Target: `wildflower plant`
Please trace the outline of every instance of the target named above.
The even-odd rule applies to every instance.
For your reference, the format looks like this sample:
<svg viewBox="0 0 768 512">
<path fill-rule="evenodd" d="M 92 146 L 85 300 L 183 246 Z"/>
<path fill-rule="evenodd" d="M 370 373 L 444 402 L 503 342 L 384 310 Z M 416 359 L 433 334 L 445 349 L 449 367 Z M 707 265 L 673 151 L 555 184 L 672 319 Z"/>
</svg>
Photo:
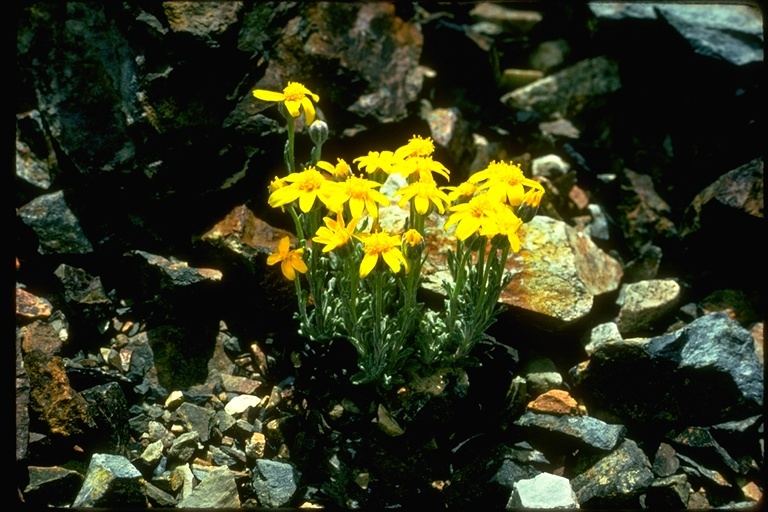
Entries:
<svg viewBox="0 0 768 512">
<path fill-rule="evenodd" d="M 536 181 L 526 178 L 518 165 L 510 162 L 495 162 L 457 186 L 440 186 L 437 179 L 450 181 L 450 171 L 433 157 L 433 139 L 415 135 L 398 148 L 370 150 L 348 163 L 340 158 L 334 163 L 320 159 L 329 131 L 326 123 L 316 118 L 315 104 L 321 99 L 302 84 L 290 81 L 282 93 L 254 89 L 255 98 L 276 103 L 286 122 L 288 139 L 283 152 L 287 173 L 270 184 L 269 206 L 286 210 L 294 221 L 298 242 L 293 250 L 287 237 L 280 241 L 277 252 L 267 258 L 268 265 L 280 263 L 284 276 L 295 283 L 300 334 L 319 343 L 345 338 L 357 350 L 359 371 L 351 377 L 354 383 L 373 383 L 386 389 L 404 380 L 409 374 L 445 366 L 469 364 L 472 347 L 489 336 L 485 333 L 500 312 L 499 296 L 511 279 L 505 268 L 509 254 L 520 250 L 519 227 L 534 217 L 545 190 Z M 428 256 L 426 249 L 427 219 L 434 212 L 447 216 L 442 228 L 455 236 L 455 247 L 448 250 L 448 263 L 451 279 L 442 283 L 446 296 L 442 310 L 430 310 L 417 297 L 422 281 L 421 270 Z M 380 224 L 379 208 L 395 205 L 408 213 L 403 233 L 386 231 Z M 295 126 L 302 116 L 313 145 L 309 160 L 297 165 L 294 153 Z M 398 173 L 406 184 L 394 192 L 392 200 L 379 190 L 389 176 Z"/>
</svg>

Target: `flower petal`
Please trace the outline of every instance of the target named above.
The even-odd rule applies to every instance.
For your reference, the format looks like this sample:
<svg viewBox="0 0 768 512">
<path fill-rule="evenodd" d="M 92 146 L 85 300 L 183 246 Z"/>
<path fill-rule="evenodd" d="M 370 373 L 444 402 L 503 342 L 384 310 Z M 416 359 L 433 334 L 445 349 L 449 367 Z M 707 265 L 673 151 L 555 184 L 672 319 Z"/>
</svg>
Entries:
<svg viewBox="0 0 768 512">
<path fill-rule="evenodd" d="M 306 125 L 309 126 L 315 119 L 316 115 L 314 106 L 309 98 L 303 97 L 300 101 L 305 113 Z M 317 95 L 312 95 L 315 97 Z"/>
<path fill-rule="evenodd" d="M 299 117 L 300 113 L 299 108 L 301 104 L 299 101 L 293 100 L 285 100 L 284 104 L 292 117 L 294 118 Z"/>
<path fill-rule="evenodd" d="M 283 93 L 265 90 L 256 89 L 252 91 L 253 96 L 260 100 L 273 102 L 282 101 L 285 99 L 285 95 Z"/>
<path fill-rule="evenodd" d="M 364 278 L 372 271 L 376 264 L 378 260 L 378 254 L 365 254 L 361 262 L 359 274 L 360 278 Z"/>
</svg>

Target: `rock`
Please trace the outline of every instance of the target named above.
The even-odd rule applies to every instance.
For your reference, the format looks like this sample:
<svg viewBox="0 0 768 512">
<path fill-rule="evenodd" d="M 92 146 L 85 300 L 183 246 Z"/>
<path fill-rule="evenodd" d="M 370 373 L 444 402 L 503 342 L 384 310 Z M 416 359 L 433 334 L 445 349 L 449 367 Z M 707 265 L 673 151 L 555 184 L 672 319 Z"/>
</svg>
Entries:
<svg viewBox="0 0 768 512">
<path fill-rule="evenodd" d="M 684 509 L 688 506 L 692 488 L 685 475 L 678 474 L 656 479 L 647 490 L 645 497 L 644 506 L 648 508 Z"/>
<path fill-rule="evenodd" d="M 532 478 L 520 480 L 514 483 L 513 490 L 506 508 L 542 509 L 574 509 L 579 507 L 575 494 L 568 479 L 563 477 L 548 473 L 542 473 Z"/>
<path fill-rule="evenodd" d="M 552 75 L 547 76 L 528 85 L 504 94 L 500 99 L 501 103 L 513 110 L 534 111 L 546 116 L 559 112 L 563 117 L 570 118 L 578 115 L 589 104 L 619 90 L 621 85 L 617 62 L 602 56 L 581 61 Z"/>
<path fill-rule="evenodd" d="M 147 508 L 145 482 L 139 471 L 124 456 L 97 453 L 92 456 L 81 488 L 72 504 L 72 508 L 85 507 L 126 507 Z"/>
<path fill-rule="evenodd" d="M 164 448 L 162 440 L 156 440 L 156 441 L 149 443 L 138 458 L 132 461 L 133 465 L 146 477 L 153 473 L 160 463 L 163 457 L 163 450 Z"/>
<path fill-rule="evenodd" d="M 211 471 L 192 491 L 188 496 L 179 502 L 178 507 L 185 508 L 203 508 L 210 509 L 221 508 L 230 509 L 239 508 L 241 504 L 234 476 L 228 468 L 218 468 Z"/>
<path fill-rule="evenodd" d="M 54 178 L 59 172 L 57 157 L 53 147 L 49 131 L 43 122 L 41 114 L 36 108 L 16 115 L 16 176 L 41 189 L 46 190 L 50 187 Z"/>
<path fill-rule="evenodd" d="M 542 176 L 551 180 L 564 175 L 570 170 L 570 165 L 558 155 L 554 154 L 550 154 L 536 158 L 535 157 L 531 163 L 531 168 L 532 176 Z"/>
<path fill-rule="evenodd" d="M 95 425 L 93 432 L 88 436 L 88 444 L 94 451 L 117 454 L 126 454 L 128 445 L 131 439 L 128 421 L 128 403 L 122 388 L 115 381 L 103 385 L 95 386 L 84 390 L 80 393 L 88 403 L 88 412 Z"/>
<path fill-rule="evenodd" d="M 252 484 L 257 496 L 260 506 L 270 508 L 276 508 L 288 506 L 297 490 L 300 475 L 292 465 L 288 463 L 262 459 L 258 459 L 254 468 Z"/>
<path fill-rule="evenodd" d="M 591 357 L 597 348 L 601 345 L 607 343 L 611 343 L 623 341 L 622 336 L 615 322 L 608 322 L 597 325 L 583 335 L 581 341 L 587 356 Z"/>
<path fill-rule="evenodd" d="M 564 223 L 547 217 L 536 216 L 533 220 L 520 228 L 521 251 L 509 257 L 506 269 L 512 273 L 512 280 L 500 297 L 500 303 L 524 311 L 545 316 L 532 319 L 546 323 L 548 328 L 561 329 L 587 315 L 591 309 L 595 296 L 614 290 L 618 287 L 622 272 L 620 264 L 597 247 L 590 239 Z M 425 289 L 442 294 L 442 279 L 450 280 L 444 248 L 453 243 L 447 234 L 443 234 L 440 229 L 432 229 L 425 238 L 429 255 L 423 267 Z"/>
<path fill-rule="evenodd" d="M 597 347 L 585 366 L 571 368 L 575 387 L 590 411 L 597 409 L 607 409 L 624 421 L 667 428 L 673 425 L 710 425 L 738 419 L 756 413 L 763 405 L 763 371 L 754 353 L 752 338 L 748 331 L 722 313 L 715 313 L 701 317 L 672 333 L 648 339 L 634 339 L 602 344 Z M 631 383 L 641 381 L 646 383 L 642 388 L 634 387 Z M 706 404 L 701 403 L 700 396 L 707 396 Z"/>
<path fill-rule="evenodd" d="M 253 395 L 238 395 L 231 399 L 225 406 L 225 411 L 229 414 L 235 416 L 245 413 L 248 409 L 257 407 L 261 403 L 261 399 Z"/>
<path fill-rule="evenodd" d="M 211 431 L 213 426 L 215 413 L 212 409 L 202 407 L 186 402 L 176 408 L 175 415 L 187 431 L 196 433 L 198 435 L 200 442 L 205 443 L 210 439 Z"/>
<path fill-rule="evenodd" d="M 565 390 L 553 389 L 540 395 L 528 404 L 527 409 L 532 412 L 543 414 L 550 414 L 558 416 L 579 414 L 578 404 L 574 398 Z"/>
<path fill-rule="evenodd" d="M 31 466 L 27 467 L 28 475 L 28 482 L 24 490 L 25 503 L 29 506 L 47 506 L 66 507 L 71 505 L 83 483 L 84 476 L 76 471 L 56 466 L 48 467 Z"/>
<path fill-rule="evenodd" d="M 478 2 L 469 13 L 472 18 L 479 21 L 491 22 L 498 25 L 504 29 L 505 33 L 520 35 L 528 34 L 543 18 L 541 13 L 534 11 L 520 10 L 507 7 L 494 2 Z"/>
<path fill-rule="evenodd" d="M 635 283 L 623 284 L 616 302 L 620 307 L 615 323 L 622 334 L 632 334 L 654 329 L 660 321 L 665 320 L 678 304 L 681 291 L 679 284 L 675 281 L 670 279 L 662 279 L 658 280 L 647 280 Z"/>
<path fill-rule="evenodd" d="M 575 416 L 571 415 L 559 416 L 548 414 L 540 414 L 528 411 L 521 416 L 514 424 L 541 439 L 546 445 L 557 441 L 574 446 L 588 446 L 595 449 L 608 451 L 612 450 L 623 440 L 627 429 L 622 425 L 612 425 L 590 416 Z"/>
<path fill-rule="evenodd" d="M 38 196 L 17 210 L 18 216 L 24 223 L 35 231 L 39 241 L 38 251 L 42 254 L 85 254 L 93 252 L 94 248 L 82 229 L 79 220 L 67 204 L 63 190 L 49 194 Z"/>
<path fill-rule="evenodd" d="M 171 32 L 188 34 L 210 47 L 215 48 L 220 46 L 220 39 L 230 30 L 237 26 L 239 14 L 243 7 L 243 2 L 208 3 L 204 4 L 191 2 L 175 2 L 163 4 L 163 11 L 168 21 Z"/>
<path fill-rule="evenodd" d="M 654 476 L 650 469 L 650 463 L 642 450 L 638 447 L 636 442 L 630 439 L 625 439 L 616 449 L 601 459 L 591 467 L 571 480 L 571 484 L 581 507 L 585 508 L 596 507 L 628 507 L 635 508 L 639 503 L 639 496 L 654 482 Z"/>
<path fill-rule="evenodd" d="M 17 286 L 16 289 L 16 315 L 29 319 L 46 318 L 50 316 L 52 312 L 52 305 L 47 299 L 38 297 Z"/>
<path fill-rule="evenodd" d="M 197 431 L 187 432 L 178 436 L 173 442 L 168 451 L 168 458 L 171 460 L 178 461 L 182 463 L 189 462 L 200 447 L 200 437 Z"/>
<path fill-rule="evenodd" d="M 677 229 L 670 217 L 671 207 L 656 191 L 655 185 L 651 176 L 639 173 L 629 169 L 624 169 L 624 178 L 628 183 L 627 188 L 630 192 L 618 208 L 625 214 L 621 217 L 624 225 L 623 229 L 627 237 L 634 247 L 640 249 L 652 239 L 660 236 L 668 238 L 677 234 Z"/>
</svg>

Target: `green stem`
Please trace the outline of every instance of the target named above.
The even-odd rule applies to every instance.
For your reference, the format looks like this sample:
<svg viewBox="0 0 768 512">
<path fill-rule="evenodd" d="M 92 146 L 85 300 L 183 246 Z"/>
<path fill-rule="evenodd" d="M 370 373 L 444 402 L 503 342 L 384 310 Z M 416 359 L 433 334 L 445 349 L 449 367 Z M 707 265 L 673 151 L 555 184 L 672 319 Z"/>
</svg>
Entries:
<svg viewBox="0 0 768 512">
<path fill-rule="evenodd" d="M 295 136 L 295 121 L 293 117 L 289 115 L 287 117 L 287 125 L 288 139 L 286 149 L 285 159 L 289 174 L 295 172 L 294 142 Z"/>
</svg>

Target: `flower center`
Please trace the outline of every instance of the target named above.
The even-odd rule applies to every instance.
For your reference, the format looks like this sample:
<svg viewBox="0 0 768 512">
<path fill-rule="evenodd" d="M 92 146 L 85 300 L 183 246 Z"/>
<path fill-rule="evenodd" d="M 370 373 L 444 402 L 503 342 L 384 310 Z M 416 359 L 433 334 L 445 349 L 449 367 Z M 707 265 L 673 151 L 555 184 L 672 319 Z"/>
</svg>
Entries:
<svg viewBox="0 0 768 512">
<path fill-rule="evenodd" d="M 373 234 L 365 240 L 365 252 L 368 254 L 379 254 L 390 250 L 393 246 L 390 240 L 390 236 L 385 233 L 377 233 Z"/>
<path fill-rule="evenodd" d="M 287 86 L 284 88 L 283 92 L 287 100 L 296 101 L 300 100 L 306 96 L 310 92 L 302 84 L 295 82 L 289 82 Z"/>
<path fill-rule="evenodd" d="M 302 173 L 302 179 L 299 181 L 297 183 L 299 189 L 305 192 L 310 192 L 321 188 L 325 180 L 319 172 L 315 170 L 309 170 Z"/>
</svg>

